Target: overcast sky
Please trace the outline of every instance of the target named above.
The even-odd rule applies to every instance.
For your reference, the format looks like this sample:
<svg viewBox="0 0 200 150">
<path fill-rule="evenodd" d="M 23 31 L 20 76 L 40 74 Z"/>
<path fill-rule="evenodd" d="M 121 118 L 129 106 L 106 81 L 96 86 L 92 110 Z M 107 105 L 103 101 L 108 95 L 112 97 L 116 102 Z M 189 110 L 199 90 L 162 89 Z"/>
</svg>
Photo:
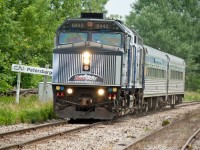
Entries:
<svg viewBox="0 0 200 150">
<path fill-rule="evenodd" d="M 106 9 L 107 11 L 108 9 L 108 15 L 107 13 L 108 17 L 110 14 L 117 14 L 124 17 L 126 15 L 128 15 L 131 10 L 130 4 L 131 4 L 137 0 L 108 0 L 108 1 L 105 7 Z"/>
</svg>

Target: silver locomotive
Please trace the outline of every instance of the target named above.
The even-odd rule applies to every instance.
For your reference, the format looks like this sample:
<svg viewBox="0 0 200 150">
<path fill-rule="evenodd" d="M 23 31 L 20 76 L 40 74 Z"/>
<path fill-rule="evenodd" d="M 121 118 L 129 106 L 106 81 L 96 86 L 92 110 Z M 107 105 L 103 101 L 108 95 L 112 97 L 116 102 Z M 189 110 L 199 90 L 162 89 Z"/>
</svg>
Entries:
<svg viewBox="0 0 200 150">
<path fill-rule="evenodd" d="M 55 46 L 53 53 L 53 80 L 52 85 L 54 97 L 54 109 L 57 115 L 62 118 L 83 119 L 104 119 L 106 120 L 121 116 L 128 113 L 132 113 L 146 111 L 150 109 L 155 109 L 169 105 L 172 107 L 177 104 L 181 103 L 184 96 L 185 70 L 185 63 L 183 59 L 179 58 L 144 45 L 141 37 L 136 32 L 131 30 L 120 21 L 116 20 L 105 19 L 102 13 L 82 13 L 81 18 L 65 20 L 56 31 Z"/>
</svg>

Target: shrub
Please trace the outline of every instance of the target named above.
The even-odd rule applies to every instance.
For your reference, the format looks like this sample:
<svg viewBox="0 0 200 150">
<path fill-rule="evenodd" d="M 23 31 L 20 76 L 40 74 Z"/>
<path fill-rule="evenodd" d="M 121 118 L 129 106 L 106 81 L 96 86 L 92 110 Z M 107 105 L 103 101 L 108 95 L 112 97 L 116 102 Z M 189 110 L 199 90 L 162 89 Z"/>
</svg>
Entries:
<svg viewBox="0 0 200 150">
<path fill-rule="evenodd" d="M 171 123 L 170 122 L 169 120 L 165 120 L 162 122 L 162 126 L 165 126 Z"/>
</svg>

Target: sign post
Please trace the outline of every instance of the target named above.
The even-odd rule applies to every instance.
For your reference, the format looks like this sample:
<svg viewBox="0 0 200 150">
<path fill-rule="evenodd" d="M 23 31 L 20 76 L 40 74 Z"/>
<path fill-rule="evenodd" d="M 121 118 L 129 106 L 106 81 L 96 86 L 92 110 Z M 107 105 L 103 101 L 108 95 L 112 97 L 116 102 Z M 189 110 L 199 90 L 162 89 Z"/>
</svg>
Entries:
<svg viewBox="0 0 200 150">
<path fill-rule="evenodd" d="M 42 99 L 45 103 L 46 102 L 47 94 L 46 87 L 47 89 L 47 82 L 48 76 L 46 75 L 44 75 L 43 89 L 42 95 Z M 49 65 L 47 65 L 45 67 L 47 71 L 49 69 Z"/>
<path fill-rule="evenodd" d="M 19 104 L 19 100 L 20 88 L 21 76 L 21 72 L 18 72 L 17 82 L 17 86 L 16 97 L 16 104 Z M 21 68 L 21 66 L 22 62 L 20 60 L 19 62 L 19 68 Z"/>
<path fill-rule="evenodd" d="M 19 61 L 19 64 L 12 64 L 12 71 L 18 72 L 17 84 L 16 99 L 16 103 L 19 104 L 19 99 L 20 89 L 21 75 L 22 71 L 24 73 L 28 73 L 35 74 L 44 75 L 44 79 L 43 92 L 43 98 L 42 98 L 45 102 L 46 100 L 46 96 L 47 96 L 46 92 L 47 82 L 48 77 L 46 76 L 52 76 L 52 69 L 49 69 L 49 65 L 45 65 L 47 66 L 44 68 L 35 67 L 22 65 L 22 63 L 23 62 Z"/>
</svg>

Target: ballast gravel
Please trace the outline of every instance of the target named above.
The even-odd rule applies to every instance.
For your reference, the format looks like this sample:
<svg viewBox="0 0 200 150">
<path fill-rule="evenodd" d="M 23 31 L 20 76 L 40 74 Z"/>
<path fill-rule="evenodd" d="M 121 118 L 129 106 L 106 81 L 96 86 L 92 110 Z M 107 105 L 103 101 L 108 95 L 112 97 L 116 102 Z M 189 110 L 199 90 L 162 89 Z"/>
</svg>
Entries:
<svg viewBox="0 0 200 150">
<path fill-rule="evenodd" d="M 186 115 L 200 111 L 200 104 L 195 105 L 188 106 L 182 107 L 178 107 L 174 109 L 168 109 L 164 111 L 160 111 L 151 113 L 145 116 L 128 116 L 120 119 L 111 124 L 104 125 L 100 125 L 74 133 L 63 135 L 59 137 L 51 139 L 47 141 L 23 147 L 22 150 L 121 150 L 135 141 L 136 141 L 156 130 L 162 127 L 163 120 L 168 120 L 171 122 L 177 120 Z M 4 132 L 17 129 L 22 127 L 23 128 L 33 126 L 26 124 L 19 124 L 21 125 L 5 126 L 0 127 L 0 132 Z M 22 138 L 26 139 L 25 137 Z"/>
</svg>

